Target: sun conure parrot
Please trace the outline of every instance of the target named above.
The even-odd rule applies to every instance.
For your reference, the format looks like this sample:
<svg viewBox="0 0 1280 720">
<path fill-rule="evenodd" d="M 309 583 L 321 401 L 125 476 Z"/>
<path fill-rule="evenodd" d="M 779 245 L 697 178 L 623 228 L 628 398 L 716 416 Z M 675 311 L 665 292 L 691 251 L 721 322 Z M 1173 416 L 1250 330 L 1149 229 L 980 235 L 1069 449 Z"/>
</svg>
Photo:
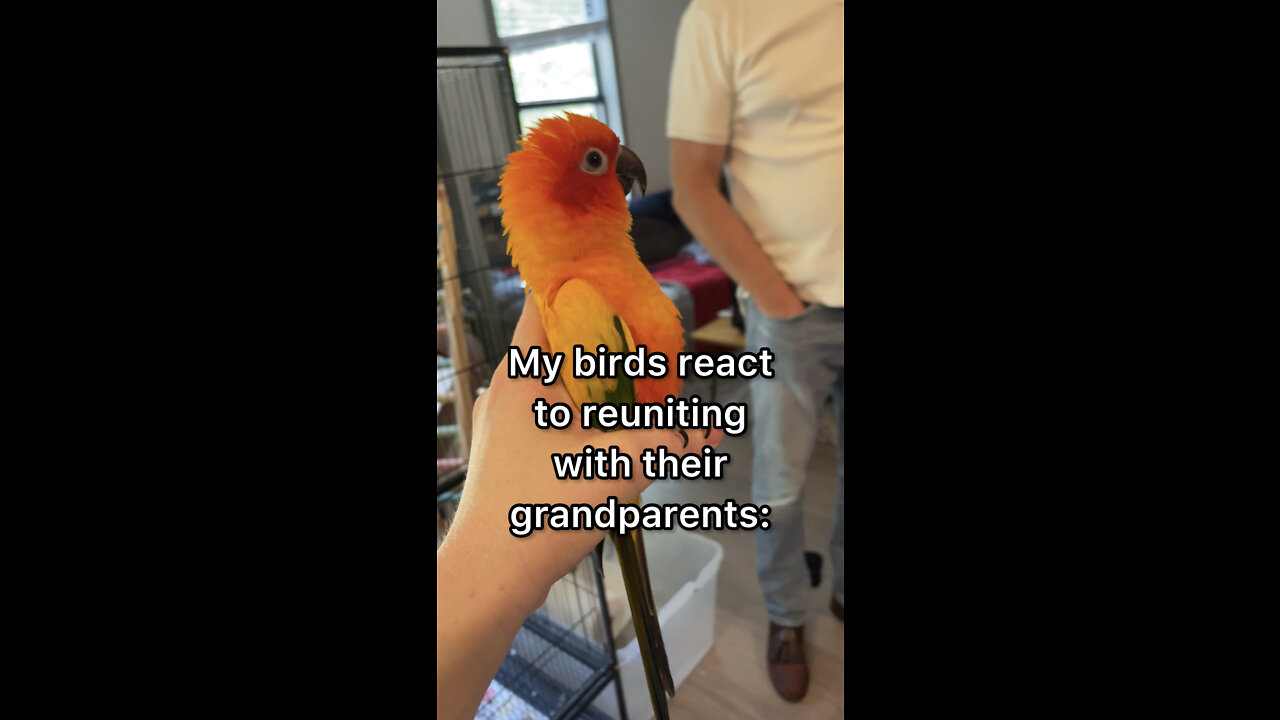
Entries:
<svg viewBox="0 0 1280 720">
<path fill-rule="evenodd" d="M 638 179 L 641 195 L 647 187 L 643 163 L 606 125 L 592 118 L 567 113 L 540 121 L 522 140 L 520 149 L 510 155 L 499 184 L 503 226 L 508 237 L 508 252 L 524 280 L 529 300 L 537 303 L 551 351 L 572 359 L 575 344 L 595 355 L 602 344 L 612 353 L 636 351 L 638 344 L 666 356 L 672 368 L 665 378 L 575 378 L 567 371 L 560 376 L 574 403 L 663 403 L 668 395 L 678 397 L 682 381 L 673 370 L 677 355 L 683 348 L 683 330 L 679 312 L 640 260 L 629 233 L 632 221 L 625 196 Z M 625 533 L 609 532 L 616 547 L 656 718 L 667 719 L 667 694 L 675 692 L 652 593 L 641 531 Z"/>
</svg>

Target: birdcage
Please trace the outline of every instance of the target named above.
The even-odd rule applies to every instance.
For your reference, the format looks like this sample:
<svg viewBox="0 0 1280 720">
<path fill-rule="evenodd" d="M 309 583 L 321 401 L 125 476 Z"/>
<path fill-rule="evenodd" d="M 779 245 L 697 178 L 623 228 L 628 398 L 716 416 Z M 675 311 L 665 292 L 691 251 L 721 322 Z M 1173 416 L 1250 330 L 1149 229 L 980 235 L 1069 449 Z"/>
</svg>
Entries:
<svg viewBox="0 0 1280 720">
<path fill-rule="evenodd" d="M 594 720 L 611 720 L 608 715 L 591 706 L 593 700 L 612 684 L 622 720 L 627 720 L 622 688 L 617 680 L 616 653 L 605 594 L 601 552 L 600 547 L 552 586 L 545 603 L 524 622 L 480 705 L 476 718 L 501 720 L 590 718 Z M 442 543 L 462 493 L 452 489 L 437 496 L 437 547 Z"/>
<path fill-rule="evenodd" d="M 437 548 L 447 532 L 467 474 L 471 413 L 477 392 L 490 377 L 509 344 L 524 301 L 523 287 L 506 255 L 500 219 L 497 184 L 505 157 L 517 147 L 519 123 L 506 48 L 437 48 Z M 524 622 L 479 708 L 478 718 L 563 720 L 576 717 L 610 720 L 590 704 L 612 683 L 624 720 L 626 716 L 604 586 L 599 548 L 553 586 L 544 605 Z"/>
<path fill-rule="evenodd" d="M 488 380 L 507 349 L 526 298 L 521 280 L 509 261 L 502 227 L 498 183 L 507 155 L 516 150 L 520 130 L 507 50 L 500 48 L 437 48 L 436 92 L 437 324 L 437 480 L 450 480 L 465 469 L 470 437 L 470 413 L 477 393 Z"/>
</svg>

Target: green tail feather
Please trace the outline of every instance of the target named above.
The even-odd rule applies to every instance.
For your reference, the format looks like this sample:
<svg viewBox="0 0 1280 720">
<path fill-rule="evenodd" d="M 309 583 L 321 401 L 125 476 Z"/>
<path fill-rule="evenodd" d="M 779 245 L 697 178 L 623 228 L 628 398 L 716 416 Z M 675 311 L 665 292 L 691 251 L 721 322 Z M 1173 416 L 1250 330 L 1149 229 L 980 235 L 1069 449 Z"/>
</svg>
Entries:
<svg viewBox="0 0 1280 720">
<path fill-rule="evenodd" d="M 611 531 L 610 535 L 618 552 L 618 557 L 644 668 L 656 720 L 669 720 L 667 705 L 667 693 L 674 695 L 674 685 L 657 618 L 657 611 L 649 584 L 648 571 L 643 552 L 643 541 L 639 539 L 639 530 L 625 535 Z"/>
<path fill-rule="evenodd" d="M 653 596 L 641 532 L 636 530 L 627 534 L 609 533 L 616 548 L 635 629 L 656 720 L 668 720 L 667 695 L 675 696 L 675 688 L 658 620 L 656 603 Z M 622 404 L 636 403 L 635 381 L 624 373 L 618 379 L 615 389 L 605 393 L 604 402 Z M 632 351 L 621 318 L 614 314 L 612 321 L 617 336 L 608 344 L 612 351 L 627 353 Z"/>
<path fill-rule="evenodd" d="M 638 529 L 629 534 L 634 542 L 638 565 L 641 571 L 639 576 L 644 593 L 645 606 L 648 610 L 647 619 L 651 625 L 653 642 L 660 678 L 664 687 L 669 695 L 674 696 L 675 688 L 658 619 L 656 602 L 653 596 L 650 577 L 642 532 Z"/>
</svg>

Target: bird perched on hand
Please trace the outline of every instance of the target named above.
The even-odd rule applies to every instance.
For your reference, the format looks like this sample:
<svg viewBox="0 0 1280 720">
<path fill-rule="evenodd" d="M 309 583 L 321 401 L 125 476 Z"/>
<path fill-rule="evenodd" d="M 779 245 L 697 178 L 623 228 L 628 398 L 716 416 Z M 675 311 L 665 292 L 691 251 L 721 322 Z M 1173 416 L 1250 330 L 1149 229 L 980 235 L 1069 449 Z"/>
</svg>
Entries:
<svg viewBox="0 0 1280 720">
<path fill-rule="evenodd" d="M 675 357 L 683 348 L 683 330 L 679 312 L 641 262 L 629 233 L 632 220 L 625 197 L 637 180 L 642 195 L 647 187 L 643 163 L 606 125 L 592 118 L 567 113 L 543 120 L 523 137 L 520 149 L 510 155 L 499 184 L 503 225 L 508 237 L 508 251 L 529 292 L 528 300 L 537 303 L 551 351 L 572 357 L 575 344 L 595 355 L 602 344 L 611 353 L 632 353 L 643 345 L 649 354 L 664 353 L 671 369 L 665 377 L 575 378 L 564 372 L 561 377 L 574 403 L 663 403 L 667 396 L 678 396 L 682 382 L 674 370 Z M 666 695 L 675 693 L 652 594 L 640 530 L 622 534 L 609 531 L 618 554 L 656 718 L 667 719 Z"/>
</svg>

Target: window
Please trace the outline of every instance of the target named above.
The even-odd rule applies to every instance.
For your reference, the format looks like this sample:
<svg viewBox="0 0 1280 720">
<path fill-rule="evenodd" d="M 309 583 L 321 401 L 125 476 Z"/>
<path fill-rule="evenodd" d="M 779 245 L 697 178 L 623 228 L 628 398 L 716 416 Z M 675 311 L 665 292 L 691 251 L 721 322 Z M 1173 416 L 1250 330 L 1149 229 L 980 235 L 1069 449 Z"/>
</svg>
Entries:
<svg viewBox="0 0 1280 720">
<path fill-rule="evenodd" d="M 621 116 L 605 0 L 489 0 L 498 41 L 509 48 L 512 73 L 522 132 L 527 131 L 537 120 L 567 111 L 598 118 L 622 137 Z"/>
</svg>

